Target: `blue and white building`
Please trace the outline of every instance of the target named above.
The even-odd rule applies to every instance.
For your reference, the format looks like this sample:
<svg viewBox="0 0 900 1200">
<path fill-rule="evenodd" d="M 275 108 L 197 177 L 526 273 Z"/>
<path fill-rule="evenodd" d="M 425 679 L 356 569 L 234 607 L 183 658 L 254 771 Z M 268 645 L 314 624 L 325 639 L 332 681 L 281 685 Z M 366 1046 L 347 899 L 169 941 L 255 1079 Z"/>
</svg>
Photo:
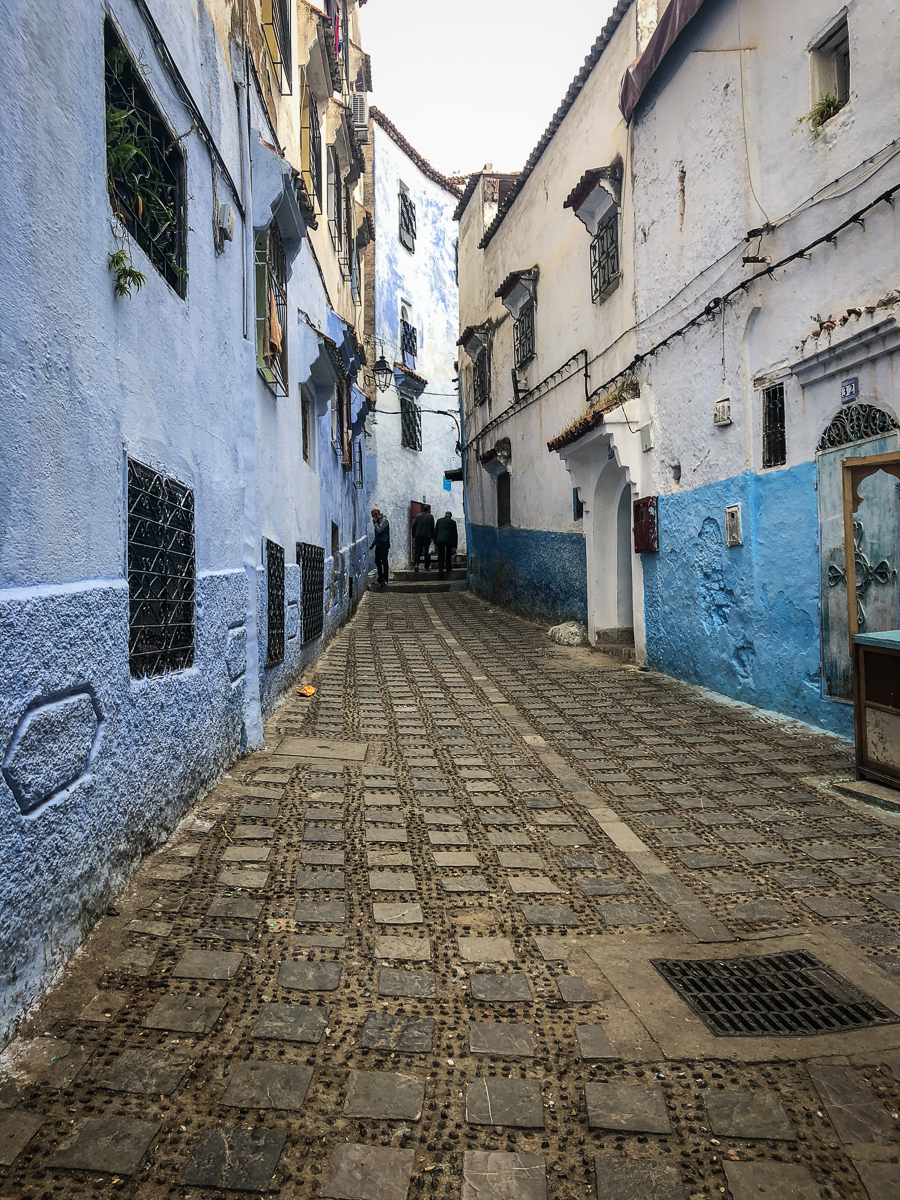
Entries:
<svg viewBox="0 0 900 1200">
<path fill-rule="evenodd" d="M 366 479 L 362 437 L 369 402 L 360 387 L 363 253 L 372 229 L 361 207 L 363 162 L 352 110 L 372 78 L 360 45 L 356 0 L 321 6 L 129 0 L 23 3 L 0 6 L 0 58 L 8 115 L 2 160 L 0 275 L 0 951 L 0 1043 L 130 877 L 140 859 L 243 751 L 264 745 L 263 723 L 351 611 L 365 585 Z M 152 165 L 137 171 L 132 147 L 139 137 Z"/>
<path fill-rule="evenodd" d="M 464 492 L 461 473 L 461 425 L 455 364 L 459 317 L 456 254 L 457 230 L 453 217 L 460 193 L 457 185 L 442 175 L 412 147 L 386 115 L 372 107 L 366 188 L 378 236 L 367 252 L 366 348 L 370 358 L 390 366 L 389 385 L 382 391 L 368 372 L 373 411 L 368 420 L 369 481 L 373 502 L 390 518 L 392 538 L 389 565 L 394 570 L 410 565 L 410 516 L 427 502 L 437 517 L 451 510 L 459 529 L 459 553 L 465 552 Z"/>
</svg>

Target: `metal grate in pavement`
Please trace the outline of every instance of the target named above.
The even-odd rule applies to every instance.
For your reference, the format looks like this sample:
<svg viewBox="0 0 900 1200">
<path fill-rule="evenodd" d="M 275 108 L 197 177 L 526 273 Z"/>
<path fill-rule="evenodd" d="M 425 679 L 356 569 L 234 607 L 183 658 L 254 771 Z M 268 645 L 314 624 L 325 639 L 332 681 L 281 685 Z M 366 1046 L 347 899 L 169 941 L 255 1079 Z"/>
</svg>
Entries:
<svg viewBox="0 0 900 1200">
<path fill-rule="evenodd" d="M 654 960 L 652 964 L 717 1036 L 794 1036 L 846 1031 L 899 1022 L 900 1017 L 836 973 L 808 951 L 800 951 L 750 958 L 709 961 Z"/>
</svg>

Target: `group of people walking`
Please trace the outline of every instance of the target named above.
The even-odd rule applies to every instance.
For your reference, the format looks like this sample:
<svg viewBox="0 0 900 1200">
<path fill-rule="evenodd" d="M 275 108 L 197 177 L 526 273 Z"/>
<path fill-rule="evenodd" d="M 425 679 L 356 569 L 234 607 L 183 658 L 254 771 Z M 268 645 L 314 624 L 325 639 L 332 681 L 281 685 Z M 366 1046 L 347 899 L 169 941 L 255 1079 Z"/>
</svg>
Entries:
<svg viewBox="0 0 900 1200">
<path fill-rule="evenodd" d="M 413 519 L 411 531 L 415 549 L 413 567 L 414 572 L 418 572 L 420 562 L 424 557 L 424 569 L 429 572 L 431 565 L 431 543 L 435 544 L 439 579 L 452 569 L 452 559 L 458 543 L 458 528 L 450 510 L 436 522 L 429 505 L 424 505 L 422 511 Z M 387 517 L 376 507 L 371 512 L 374 530 L 374 537 L 370 548 L 374 550 L 378 586 L 383 588 L 388 582 L 388 554 L 390 547 L 390 525 Z"/>
</svg>

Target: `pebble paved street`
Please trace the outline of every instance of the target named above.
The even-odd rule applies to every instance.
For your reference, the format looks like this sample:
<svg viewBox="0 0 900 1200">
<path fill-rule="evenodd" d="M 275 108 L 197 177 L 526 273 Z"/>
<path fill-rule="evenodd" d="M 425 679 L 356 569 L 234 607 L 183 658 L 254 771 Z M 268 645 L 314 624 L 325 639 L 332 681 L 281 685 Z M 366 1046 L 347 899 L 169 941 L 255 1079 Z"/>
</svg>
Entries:
<svg viewBox="0 0 900 1200">
<path fill-rule="evenodd" d="M 312 673 L 313 699 L 293 695 L 266 725 L 267 751 L 244 757 L 144 865 L 0 1060 L 0 1196 L 20 1200 L 103 1194 L 144 1197 L 244 1194 L 383 1200 L 430 1195 L 468 1200 L 659 1200 L 719 1195 L 739 1200 L 897 1200 L 900 1179 L 900 819 L 837 794 L 829 781 L 851 775 L 847 744 L 592 652 L 553 647 L 542 630 L 460 593 L 394 596 L 370 593 Z M 729 1002 L 726 970 L 705 1020 L 663 972 L 666 964 L 771 959 L 753 977 L 769 981 L 770 1002 L 755 1013 Z M 833 1007 L 815 989 L 832 981 Z"/>
</svg>

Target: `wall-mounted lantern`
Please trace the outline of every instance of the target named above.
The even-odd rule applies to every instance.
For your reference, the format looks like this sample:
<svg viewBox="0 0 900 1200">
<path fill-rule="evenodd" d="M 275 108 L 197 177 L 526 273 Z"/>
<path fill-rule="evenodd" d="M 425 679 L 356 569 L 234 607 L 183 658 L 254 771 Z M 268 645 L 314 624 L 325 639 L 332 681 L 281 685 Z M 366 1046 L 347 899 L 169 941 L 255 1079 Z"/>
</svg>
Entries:
<svg viewBox="0 0 900 1200">
<path fill-rule="evenodd" d="M 391 365 L 382 353 L 373 365 L 373 373 L 378 390 L 384 392 L 393 383 L 393 369 Z"/>
</svg>

